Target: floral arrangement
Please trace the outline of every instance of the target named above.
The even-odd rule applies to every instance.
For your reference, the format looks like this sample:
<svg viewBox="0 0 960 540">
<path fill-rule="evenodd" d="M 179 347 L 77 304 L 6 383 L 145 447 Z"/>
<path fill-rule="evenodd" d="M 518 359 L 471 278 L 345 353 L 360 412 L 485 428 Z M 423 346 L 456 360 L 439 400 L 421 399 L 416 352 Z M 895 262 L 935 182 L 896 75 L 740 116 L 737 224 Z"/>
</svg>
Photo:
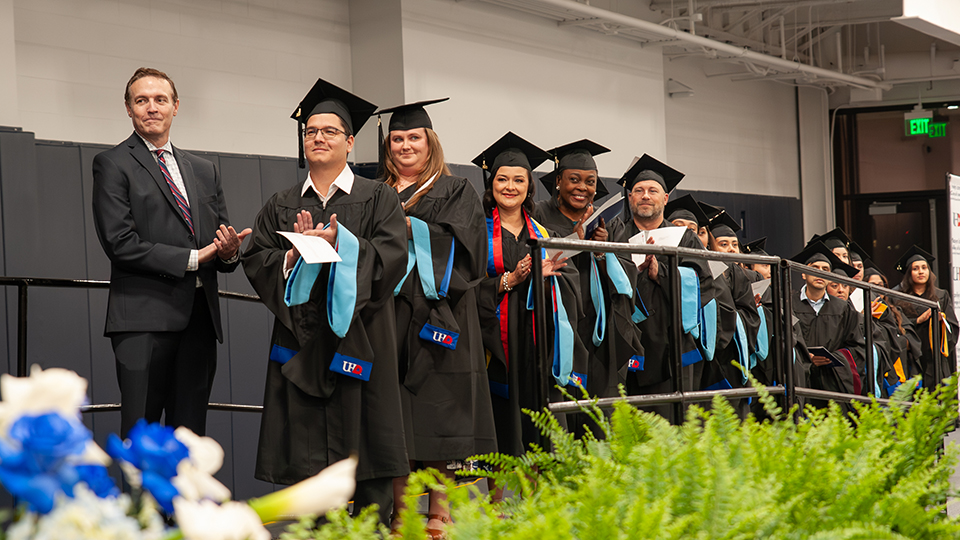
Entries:
<svg viewBox="0 0 960 540">
<path fill-rule="evenodd" d="M 175 429 L 141 421 L 131 430 L 126 441 L 111 434 L 105 452 L 93 441 L 92 434 L 81 421 L 80 408 L 86 401 L 87 381 L 68 369 L 33 367 L 29 377 L 0 376 L 0 483 L 23 504 L 17 518 L 6 531 L 8 540 L 66 540 L 91 538 L 117 540 L 269 540 L 271 535 L 263 526 L 263 522 L 319 514 L 344 506 L 355 490 L 356 458 L 349 458 L 296 485 L 248 502 L 232 501 L 230 491 L 213 476 L 223 464 L 224 450 L 212 438 L 199 436 L 184 427 Z M 116 459 L 132 492 L 122 494 L 105 468 Z M 167 528 L 164 516 L 178 527 Z"/>
</svg>

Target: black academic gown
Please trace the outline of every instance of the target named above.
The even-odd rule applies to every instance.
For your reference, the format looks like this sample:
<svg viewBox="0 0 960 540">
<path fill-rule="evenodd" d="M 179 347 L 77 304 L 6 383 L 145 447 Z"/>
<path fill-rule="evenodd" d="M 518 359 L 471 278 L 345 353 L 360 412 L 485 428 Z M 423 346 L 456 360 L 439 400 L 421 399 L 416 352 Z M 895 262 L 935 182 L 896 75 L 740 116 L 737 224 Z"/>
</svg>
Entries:
<svg viewBox="0 0 960 540">
<path fill-rule="evenodd" d="M 861 392 L 861 380 L 859 365 L 863 363 L 864 339 L 856 312 L 849 302 L 826 296 L 827 299 L 818 314 L 807 301 L 801 300 L 800 291 L 795 291 L 793 301 L 794 312 L 798 319 L 806 347 L 823 347 L 836 355 L 845 367 L 815 366 L 807 360 L 808 369 L 807 378 L 812 388 L 852 394 Z M 837 352 L 845 348 L 853 358 L 854 364 L 842 353 Z"/>
<path fill-rule="evenodd" d="M 420 263 L 415 266 L 396 296 L 397 329 L 400 367 L 401 395 L 407 448 L 410 459 L 424 461 L 463 459 L 472 455 L 497 452 L 496 437 L 477 303 L 477 286 L 486 274 L 488 244 L 485 232 L 485 219 L 477 193 L 463 177 L 439 176 L 418 202 L 406 209 L 406 215 L 425 221 L 430 229 L 434 282 L 438 288 L 443 281 L 453 241 L 453 263 L 446 296 L 436 300 L 427 299 L 420 278 Z M 458 333 L 455 350 L 420 336 L 435 337 L 431 327 Z M 415 185 L 400 193 L 401 201 L 408 201 L 417 189 Z"/>
<path fill-rule="evenodd" d="M 588 353 L 587 390 L 592 397 L 615 397 L 619 395 L 617 386 L 622 382 L 619 372 L 626 372 L 627 362 L 633 355 L 644 355 L 639 328 L 632 321 L 633 297 L 618 294 L 608 275 L 605 261 L 596 261 L 601 284 L 600 296 L 607 314 L 604 339 L 597 346 L 593 340 L 597 311 L 591 296 L 591 270 L 594 253 L 582 252 L 569 259 L 579 272 L 579 289 L 582 300 L 583 316 L 578 323 L 578 334 Z M 557 197 L 536 203 L 534 218 L 544 226 L 557 232 L 558 236 L 563 237 L 573 233 L 577 222 L 566 217 L 560 210 Z M 622 220 L 614 220 L 605 224 L 610 242 L 626 242 Z M 636 286 L 637 269 L 629 256 L 618 257 L 633 291 Z"/>
<path fill-rule="evenodd" d="M 647 315 L 647 319 L 637 325 L 641 331 L 641 340 L 644 350 L 644 364 L 642 370 L 627 372 L 627 392 L 632 395 L 672 392 L 673 369 L 675 344 L 671 343 L 672 314 L 671 309 L 671 280 L 679 278 L 673 275 L 666 256 L 657 256 L 658 266 L 658 283 L 651 280 L 646 271 L 638 273 L 636 302 Z M 717 296 L 711 273 L 706 259 L 681 258 L 680 264 L 694 269 L 699 277 L 701 293 L 701 307 Z M 702 361 L 682 368 L 682 387 L 686 390 L 699 390 L 704 366 Z M 614 227 L 623 227 L 623 238 L 628 239 L 640 232 L 633 219 L 622 215 L 611 221 Z M 704 249 L 697 235 L 686 229 L 678 246 L 695 249 Z M 659 413 L 667 419 L 673 418 L 673 405 L 647 407 L 643 409 Z M 681 352 L 691 351 L 698 347 L 690 335 L 682 334 Z M 673 223 L 663 220 L 659 228 L 673 227 Z M 676 423 L 682 422 L 683 418 L 675 418 Z"/>
<path fill-rule="evenodd" d="M 396 192 L 384 184 L 356 176 L 350 194 L 337 190 L 324 208 L 312 188 L 302 197 L 300 183 L 271 197 L 257 216 L 251 243 L 242 258 L 244 269 L 256 292 L 275 316 L 272 344 L 297 353 L 284 364 L 269 360 L 255 478 L 279 484 L 293 484 L 318 473 L 321 469 L 356 452 L 359 458 L 357 481 L 402 476 L 410 472 L 403 430 L 397 360 L 393 291 L 405 272 L 407 249 L 404 218 Z M 298 211 L 310 210 L 315 224 L 329 222 L 331 214 L 337 214 L 338 223 L 356 236 L 359 242 L 356 307 L 347 334 L 342 340 L 334 334 L 327 320 L 327 287 L 330 265 L 324 264 L 307 303 L 288 308 L 284 301 L 285 281 L 282 268 L 290 243 L 275 231 L 292 231 Z M 371 363 L 368 382 L 330 370 L 335 352 Z"/>
<path fill-rule="evenodd" d="M 950 331 L 946 333 L 948 352 L 946 356 L 939 352 L 940 346 L 932 343 L 931 323 L 937 319 L 932 315 L 922 323 L 916 322 L 927 308 L 907 302 L 896 303 L 902 313 L 914 328 L 921 344 L 921 354 L 919 360 L 920 371 L 907 374 L 908 378 L 920 374 L 923 379 L 923 386 L 927 388 L 940 384 L 936 377 L 936 363 L 939 363 L 939 370 L 941 378 L 947 378 L 956 371 L 956 353 L 957 333 L 960 329 L 950 293 L 937 287 L 935 290 L 939 305 L 950 327 Z M 906 293 L 920 298 L 913 291 Z M 901 291 L 899 285 L 892 290 Z"/>
<path fill-rule="evenodd" d="M 499 452 L 511 455 L 520 455 L 529 449 L 531 443 L 544 445 L 539 432 L 530 419 L 521 409 L 540 410 L 544 404 L 535 403 L 537 362 L 533 312 L 526 308 L 531 279 L 538 279 L 532 274 L 510 292 L 501 294 L 499 290 L 501 274 L 489 276 L 482 280 L 478 290 L 478 303 L 491 392 Z M 557 276 L 564 305 L 570 321 L 574 326 L 581 316 L 581 300 L 578 287 L 579 277 L 575 265 L 568 264 L 560 270 L 561 275 Z M 506 229 L 502 230 L 502 252 L 505 269 L 512 272 L 520 260 L 531 252 L 526 243 L 529 235 L 526 225 L 517 238 Z M 574 328 L 573 372 L 586 373 L 586 352 Z M 502 341 L 498 310 L 504 294 L 508 295 L 507 332 L 507 344 Z M 547 306 L 547 329 L 550 359 L 552 363 L 554 327 L 551 307 Z M 549 371 L 541 375 L 549 377 L 550 401 L 559 401 L 563 398 L 555 387 L 557 383 Z M 551 298 L 551 279 L 544 282 L 548 304 Z M 581 390 L 569 384 L 565 389 L 577 398 Z M 548 230 L 550 238 L 556 235 Z"/>
<path fill-rule="evenodd" d="M 702 388 L 720 387 L 741 388 L 745 386 L 743 364 L 749 365 L 749 359 L 756 351 L 757 332 L 760 326 L 760 318 L 749 276 L 743 268 L 735 264 L 728 264 L 725 272 L 714 281 L 718 304 L 718 325 L 716 349 L 713 361 L 704 365 Z M 742 324 L 744 333 L 741 339 L 746 339 L 746 359 L 740 359 L 741 351 L 736 337 L 738 317 Z M 742 418 L 749 412 L 748 399 L 729 400 Z"/>
<path fill-rule="evenodd" d="M 911 322 L 901 315 L 901 325 L 898 326 L 895 313 L 897 308 L 883 300 L 880 301 L 888 308 L 881 314 L 874 317 L 875 336 L 879 334 L 883 342 L 883 350 L 886 357 L 882 359 L 881 368 L 877 375 L 881 387 L 882 397 L 889 398 L 897 386 L 908 378 L 908 373 L 919 373 L 921 345 Z"/>
</svg>

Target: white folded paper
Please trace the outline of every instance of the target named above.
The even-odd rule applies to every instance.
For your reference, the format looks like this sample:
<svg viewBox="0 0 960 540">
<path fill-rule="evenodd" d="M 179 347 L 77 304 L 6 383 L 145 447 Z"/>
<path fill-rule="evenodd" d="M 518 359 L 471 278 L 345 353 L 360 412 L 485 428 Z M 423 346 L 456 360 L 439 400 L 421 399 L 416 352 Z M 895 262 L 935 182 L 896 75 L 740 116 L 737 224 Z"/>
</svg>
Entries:
<svg viewBox="0 0 960 540">
<path fill-rule="evenodd" d="M 320 237 L 314 236 L 307 236 L 299 233 L 280 231 L 276 231 L 281 235 L 288 239 L 297 249 L 306 263 L 311 264 L 335 262 L 340 262 L 342 259 L 328 241 Z"/>
<path fill-rule="evenodd" d="M 762 297 L 771 284 L 770 278 L 752 283 L 752 291 L 755 296 L 758 295 Z"/>
<path fill-rule="evenodd" d="M 548 258 L 553 258 L 556 253 L 561 253 L 561 257 L 569 258 L 582 252 L 578 250 L 566 249 L 560 249 L 552 248 L 550 249 L 546 249 L 546 254 Z M 576 232 L 571 233 L 561 239 L 575 240 L 579 240 L 579 237 Z"/>
</svg>

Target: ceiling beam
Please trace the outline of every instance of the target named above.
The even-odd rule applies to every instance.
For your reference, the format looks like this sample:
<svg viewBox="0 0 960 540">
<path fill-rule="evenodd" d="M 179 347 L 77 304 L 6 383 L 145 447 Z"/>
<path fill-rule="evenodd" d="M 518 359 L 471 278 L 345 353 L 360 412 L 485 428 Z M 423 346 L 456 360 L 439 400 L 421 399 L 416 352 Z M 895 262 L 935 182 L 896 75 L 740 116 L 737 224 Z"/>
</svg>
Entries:
<svg viewBox="0 0 960 540">
<path fill-rule="evenodd" d="M 638 30 L 666 39 L 677 39 L 688 44 L 731 56 L 733 60 L 747 62 L 781 71 L 799 71 L 810 77 L 842 83 L 862 88 L 880 88 L 887 90 L 891 88 L 889 84 L 866 78 L 829 70 L 775 57 L 689 33 L 619 13 L 580 3 L 573 0 L 531 0 L 531 3 L 545 7 L 561 8 L 571 15 L 598 18 L 610 23 Z"/>
</svg>

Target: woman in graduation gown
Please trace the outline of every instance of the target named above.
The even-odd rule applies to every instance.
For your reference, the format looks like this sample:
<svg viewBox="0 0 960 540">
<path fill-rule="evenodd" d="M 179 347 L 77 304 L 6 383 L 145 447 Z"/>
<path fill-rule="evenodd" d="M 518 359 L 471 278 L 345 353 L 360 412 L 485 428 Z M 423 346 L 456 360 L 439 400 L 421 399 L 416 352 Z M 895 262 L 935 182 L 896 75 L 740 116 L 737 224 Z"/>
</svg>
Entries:
<svg viewBox="0 0 960 540">
<path fill-rule="evenodd" d="M 274 194 L 257 215 L 252 242 L 242 256 L 244 271 L 263 303 L 275 316 L 267 371 L 255 477 L 268 482 L 288 485 L 311 477 L 330 464 L 355 454 L 359 457 L 354 511 L 373 503 L 379 504 L 381 521 L 388 522 L 393 478 L 409 473 L 400 408 L 393 292 L 402 278 L 407 258 L 404 217 L 395 191 L 382 183 L 353 175 L 346 161 L 356 133 L 377 107 L 323 80 L 317 82 L 295 111 L 310 170 L 306 180 Z M 336 247 L 342 262 L 307 264 L 281 231 L 322 237 Z"/>
<path fill-rule="evenodd" d="M 454 477 L 446 463 L 498 450 L 476 299 L 476 287 L 485 276 L 487 260 L 487 240 L 484 214 L 476 191 L 465 178 L 452 176 L 444 161 L 443 149 L 424 106 L 446 100 L 413 103 L 379 112 L 391 114 L 388 135 L 383 144 L 385 183 L 397 191 L 407 217 L 409 246 L 407 275 L 395 292 L 400 386 L 406 444 L 412 468 L 417 461 Z M 439 537 L 450 518 L 441 493 L 430 492 L 427 531 L 434 537 Z M 394 481 L 395 516 L 401 508 L 406 476 Z"/>
<path fill-rule="evenodd" d="M 920 358 L 922 354 L 921 342 L 911 322 L 905 318 L 894 302 L 890 302 L 885 296 L 875 297 L 872 303 L 872 311 L 878 325 L 885 334 L 891 353 L 892 367 L 887 371 L 881 374 L 883 382 L 885 398 L 891 396 L 899 384 L 906 382 L 908 373 L 919 373 L 921 369 Z M 889 288 L 886 277 L 870 264 L 865 264 L 864 271 L 864 280 L 872 284 Z"/>
<path fill-rule="evenodd" d="M 949 377 L 956 369 L 955 345 L 957 341 L 958 323 L 950 293 L 936 286 L 936 276 L 932 271 L 931 265 L 934 260 L 934 256 L 914 244 L 898 261 L 896 269 L 903 274 L 903 280 L 894 289 L 923 299 L 938 302 L 941 310 L 940 330 L 940 339 L 935 344 L 932 324 L 937 322 L 931 308 L 927 308 L 904 301 L 897 302 L 897 306 L 914 327 L 922 345 L 922 353 L 920 359 L 920 373 L 925 388 L 932 388 L 941 383 L 941 379 Z M 918 373 L 907 373 L 909 379 Z"/>
<path fill-rule="evenodd" d="M 632 321 L 633 294 L 636 284 L 636 267 L 629 259 L 612 254 L 581 252 L 569 258 L 579 273 L 579 286 L 583 303 L 583 315 L 577 327 L 579 336 L 588 353 L 586 389 L 591 397 L 613 397 L 618 396 L 619 370 L 626 371 L 627 362 L 632 356 L 643 355 L 639 329 Z M 626 242 L 622 221 L 613 220 L 608 224 L 603 217 L 596 218 L 596 226 L 586 238 L 583 224 L 597 208 L 596 200 L 609 194 L 597 173 L 597 166 L 593 157 L 609 150 L 587 139 L 549 150 L 557 165 L 555 170 L 540 179 L 552 197 L 535 205 L 534 220 L 563 237 L 576 233 L 579 238 L 599 241 Z M 570 420 L 577 432 L 584 422 L 590 423 L 584 414 Z M 593 428 L 594 435 L 602 437 L 600 430 Z"/>
<path fill-rule="evenodd" d="M 555 386 L 560 385 L 578 396 L 585 376 L 586 352 L 573 326 L 580 317 L 580 298 L 576 268 L 557 255 L 543 259 L 543 276 L 531 276 L 532 264 L 527 238 L 556 236 L 532 219 L 534 184 L 533 169 L 549 157 L 544 151 L 510 132 L 472 161 L 484 169 L 488 176 L 482 201 L 487 217 L 486 229 L 489 253 L 485 278 L 480 284 L 478 301 L 499 449 L 502 454 L 521 455 L 533 443 L 541 444 L 540 433 L 521 409 L 541 410 L 545 404 L 536 402 L 538 379 L 547 376 L 550 388 L 549 401 L 559 401 L 561 396 Z M 547 336 L 551 367 L 548 373 L 538 373 L 535 330 L 533 312 L 527 307 L 532 300 L 531 281 L 543 278 L 547 304 L 544 308 L 547 320 Z"/>
</svg>

